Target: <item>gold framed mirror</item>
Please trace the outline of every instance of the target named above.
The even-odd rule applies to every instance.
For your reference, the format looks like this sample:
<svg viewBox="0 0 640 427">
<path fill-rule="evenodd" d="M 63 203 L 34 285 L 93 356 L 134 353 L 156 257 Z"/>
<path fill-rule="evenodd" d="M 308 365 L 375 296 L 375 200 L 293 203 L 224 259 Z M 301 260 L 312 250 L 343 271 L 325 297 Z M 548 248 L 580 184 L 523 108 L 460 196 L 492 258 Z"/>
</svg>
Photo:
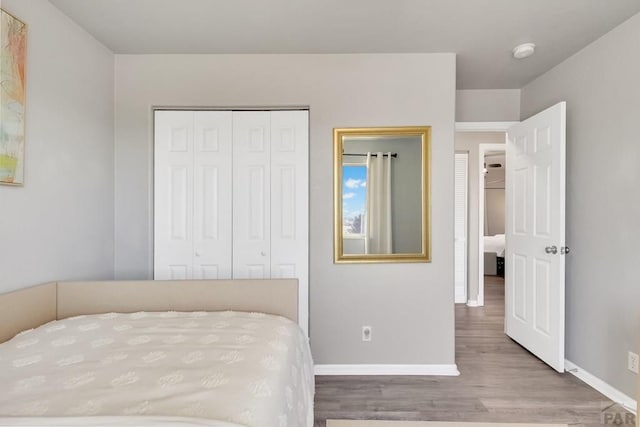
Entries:
<svg viewBox="0 0 640 427">
<path fill-rule="evenodd" d="M 411 127 L 346 128 L 334 128 L 334 259 L 335 263 L 431 262 L 430 201 L 430 148 L 431 126 L 415 126 Z"/>
</svg>

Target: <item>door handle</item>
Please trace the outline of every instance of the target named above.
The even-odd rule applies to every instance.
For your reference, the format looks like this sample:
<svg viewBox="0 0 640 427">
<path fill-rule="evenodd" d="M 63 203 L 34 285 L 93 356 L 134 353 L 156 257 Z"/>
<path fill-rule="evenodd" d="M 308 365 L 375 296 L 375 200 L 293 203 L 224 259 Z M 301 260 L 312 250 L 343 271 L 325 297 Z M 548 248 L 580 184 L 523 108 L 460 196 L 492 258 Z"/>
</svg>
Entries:
<svg viewBox="0 0 640 427">
<path fill-rule="evenodd" d="M 564 246 L 560 248 L 560 253 L 563 255 L 569 254 L 570 250 L 571 249 L 567 246 Z"/>
<path fill-rule="evenodd" d="M 548 254 L 555 254 L 559 251 L 558 250 L 557 246 L 553 245 L 554 246 L 549 246 L 545 247 L 545 252 Z"/>
</svg>

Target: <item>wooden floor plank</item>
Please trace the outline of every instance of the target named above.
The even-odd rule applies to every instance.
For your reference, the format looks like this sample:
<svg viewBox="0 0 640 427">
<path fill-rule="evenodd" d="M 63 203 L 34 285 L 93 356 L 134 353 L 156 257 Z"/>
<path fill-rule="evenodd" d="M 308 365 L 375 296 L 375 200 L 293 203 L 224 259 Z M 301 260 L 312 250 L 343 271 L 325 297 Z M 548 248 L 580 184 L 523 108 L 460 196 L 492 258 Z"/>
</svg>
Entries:
<svg viewBox="0 0 640 427">
<path fill-rule="evenodd" d="M 315 427 L 326 427 L 326 419 L 495 422 L 554 423 L 603 427 L 607 420 L 611 425 L 615 414 L 624 414 L 619 419 L 630 422 L 632 418 L 626 411 L 570 374 L 559 374 L 506 336 L 503 331 L 504 313 L 504 281 L 500 278 L 487 276 L 485 284 L 485 307 L 470 308 L 462 304 L 456 305 L 456 362 L 461 373 L 459 377 L 416 376 L 316 376 Z"/>
</svg>

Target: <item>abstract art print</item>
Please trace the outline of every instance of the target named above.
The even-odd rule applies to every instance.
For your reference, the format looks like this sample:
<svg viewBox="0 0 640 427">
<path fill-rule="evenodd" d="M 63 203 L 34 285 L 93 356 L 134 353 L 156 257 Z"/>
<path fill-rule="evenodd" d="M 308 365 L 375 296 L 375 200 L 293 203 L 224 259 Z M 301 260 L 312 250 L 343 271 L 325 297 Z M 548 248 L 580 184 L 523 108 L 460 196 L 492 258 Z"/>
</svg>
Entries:
<svg viewBox="0 0 640 427">
<path fill-rule="evenodd" d="M 24 134 L 25 106 L 25 73 L 26 51 L 26 24 L 3 10 L 0 10 L 0 138 L 0 184 L 22 185 L 24 172 L 24 148 L 25 138 Z"/>
</svg>

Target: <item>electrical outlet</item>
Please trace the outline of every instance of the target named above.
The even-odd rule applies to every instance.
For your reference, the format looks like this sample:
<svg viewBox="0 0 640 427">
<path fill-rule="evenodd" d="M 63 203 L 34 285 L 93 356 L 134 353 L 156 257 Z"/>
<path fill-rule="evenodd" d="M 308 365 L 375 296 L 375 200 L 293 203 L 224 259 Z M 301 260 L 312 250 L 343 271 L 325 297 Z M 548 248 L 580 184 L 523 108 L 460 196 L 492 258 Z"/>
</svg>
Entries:
<svg viewBox="0 0 640 427">
<path fill-rule="evenodd" d="M 628 353 L 628 369 L 633 372 L 637 374 L 639 373 L 639 363 L 640 365 L 639 355 L 630 351 Z"/>
<path fill-rule="evenodd" d="M 372 327 L 370 326 L 363 326 L 362 329 L 362 341 L 368 342 L 372 340 Z"/>
</svg>

